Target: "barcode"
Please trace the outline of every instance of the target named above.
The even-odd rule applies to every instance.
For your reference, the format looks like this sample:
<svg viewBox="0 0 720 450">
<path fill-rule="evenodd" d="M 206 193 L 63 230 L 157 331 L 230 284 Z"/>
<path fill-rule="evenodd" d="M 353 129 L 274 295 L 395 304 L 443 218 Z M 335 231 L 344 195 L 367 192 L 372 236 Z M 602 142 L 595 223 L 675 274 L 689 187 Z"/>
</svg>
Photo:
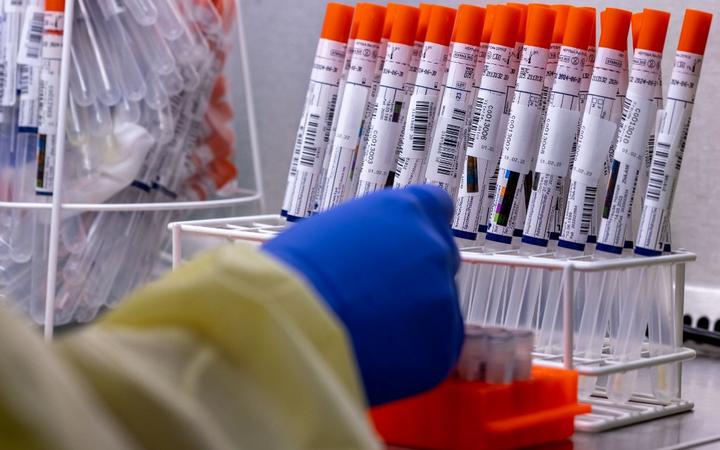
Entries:
<svg viewBox="0 0 720 450">
<path fill-rule="evenodd" d="M 627 121 L 630 108 L 632 106 L 632 102 L 629 98 L 625 97 L 623 99 L 623 103 L 621 119 L 621 124 L 625 123 Z"/>
<path fill-rule="evenodd" d="M 654 149 L 655 143 L 655 134 L 651 133 L 648 140 L 648 145 L 646 153 L 645 163 L 645 167 L 647 168 L 651 167 Z"/>
<path fill-rule="evenodd" d="M 19 65 L 18 70 L 19 74 L 18 87 L 20 91 L 20 94 L 25 96 L 29 95 L 30 90 L 31 76 L 31 70 L 30 66 L 24 65 Z"/>
<path fill-rule="evenodd" d="M 583 201 L 582 213 L 581 220 L 580 233 L 584 235 L 588 235 L 589 234 L 593 216 L 593 212 L 597 195 L 597 188 L 588 186 L 587 185 Z"/>
<path fill-rule="evenodd" d="M 304 132 L 304 138 L 301 150 L 299 165 L 313 167 L 317 156 L 317 146 L 316 142 L 320 120 L 320 115 L 316 114 L 310 114 Z"/>
<path fill-rule="evenodd" d="M 330 100 L 326 116 L 325 132 L 324 137 L 324 143 L 329 143 L 331 130 L 335 112 L 337 100 L 337 94 L 333 94 Z"/>
<path fill-rule="evenodd" d="M 412 131 L 412 150 L 415 151 L 421 152 L 425 151 L 430 117 L 430 102 L 426 101 L 417 101 L 415 109 L 413 112 Z"/>
<path fill-rule="evenodd" d="M 475 101 L 472 115 L 472 119 L 470 127 L 470 131 L 468 133 L 468 138 L 467 147 L 472 148 L 475 142 L 476 136 L 479 130 L 479 126 L 481 118 L 481 112 L 483 107 L 484 99 L 479 97 Z"/>
<path fill-rule="evenodd" d="M 494 201 L 497 185 L 499 173 L 499 167 L 500 166 L 496 167 L 489 181 L 488 188 L 488 199 L 490 202 Z"/>
<path fill-rule="evenodd" d="M 44 12 L 34 12 L 31 19 L 28 37 L 26 44 L 26 52 L 25 56 L 30 59 L 39 59 L 41 55 L 44 24 Z"/>
<path fill-rule="evenodd" d="M 466 118 L 466 112 L 464 109 L 454 108 L 451 116 L 453 120 L 463 121 L 464 122 Z"/>
<path fill-rule="evenodd" d="M 670 145 L 668 144 L 657 142 L 657 147 L 655 150 L 651 165 L 648 183 L 647 196 L 650 200 L 659 201 L 664 183 L 665 175 L 665 170 L 669 157 Z"/>
<path fill-rule="evenodd" d="M 448 124 L 440 144 L 439 154 L 436 160 L 438 164 L 438 173 L 443 175 L 450 176 L 454 173 L 455 164 L 459 142 L 461 127 L 452 124 Z"/>
</svg>

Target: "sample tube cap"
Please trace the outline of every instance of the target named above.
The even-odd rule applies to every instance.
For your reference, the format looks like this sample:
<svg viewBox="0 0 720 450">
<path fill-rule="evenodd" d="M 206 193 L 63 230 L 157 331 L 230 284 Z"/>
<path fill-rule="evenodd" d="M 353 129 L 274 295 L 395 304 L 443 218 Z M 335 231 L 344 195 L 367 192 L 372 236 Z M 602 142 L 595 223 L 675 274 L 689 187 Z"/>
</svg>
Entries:
<svg viewBox="0 0 720 450">
<path fill-rule="evenodd" d="M 393 22 L 392 31 L 389 39 L 391 42 L 408 45 L 413 45 L 416 35 L 420 13 L 418 9 L 414 7 L 405 5 L 396 5 L 395 18 Z"/>
<path fill-rule="evenodd" d="M 596 21 L 596 17 L 597 13 L 595 7 L 581 7 L 591 12 L 592 14 L 591 28 L 590 30 L 588 42 L 588 47 L 595 47 L 597 38 Z"/>
<path fill-rule="evenodd" d="M 670 15 L 668 12 L 645 8 L 642 14 L 642 23 L 638 38 L 636 48 L 660 53 L 663 51 Z"/>
<path fill-rule="evenodd" d="M 532 4 L 528 6 L 527 24 L 525 40 L 525 45 L 543 48 L 549 48 L 552 41 L 556 11 L 547 7 L 536 4 Z"/>
<path fill-rule="evenodd" d="M 425 41 L 447 46 L 449 45 L 452 34 L 453 26 L 455 20 L 456 10 L 448 7 L 437 5 L 433 5 L 430 15 Z"/>
<path fill-rule="evenodd" d="M 66 0 L 46 0 L 45 3 L 45 11 L 58 12 L 64 12 Z"/>
<path fill-rule="evenodd" d="M 519 9 L 503 5 L 497 5 L 495 16 L 490 42 L 497 45 L 514 48 L 516 42 L 520 18 L 521 14 Z"/>
<path fill-rule="evenodd" d="M 475 46 L 479 45 L 482 37 L 483 25 L 485 17 L 485 8 L 464 4 L 459 6 L 451 40 L 453 42 L 457 42 Z"/>
<path fill-rule="evenodd" d="M 382 35 L 384 24 L 386 10 L 383 6 L 367 3 L 359 12 L 360 16 L 359 18 L 357 39 L 373 42 L 380 42 Z"/>
<path fill-rule="evenodd" d="M 696 54 L 703 55 L 705 50 L 712 19 L 712 14 L 697 10 L 687 9 L 684 17 L 681 31 L 677 50 Z"/>
<path fill-rule="evenodd" d="M 234 164 L 230 161 L 226 159 L 216 159 L 211 162 L 209 168 L 210 174 L 217 189 L 221 188 L 237 177 L 238 171 Z"/>
<path fill-rule="evenodd" d="M 353 8 L 339 3 L 328 3 L 322 28 L 321 34 L 321 38 L 343 43 L 347 42 L 353 18 Z"/>
<path fill-rule="evenodd" d="M 493 4 L 486 5 L 486 13 L 482 31 L 481 42 L 486 43 L 490 41 L 492 31 L 495 18 L 496 11 L 497 5 Z"/>
<path fill-rule="evenodd" d="M 613 49 L 619 51 L 627 51 L 627 36 L 631 21 L 631 17 L 635 18 L 630 11 L 614 8 L 608 8 L 603 11 L 601 18 L 601 30 L 599 43 L 599 47 Z"/>
<path fill-rule="evenodd" d="M 632 43 L 633 49 L 636 48 L 640 31 L 642 24 L 642 12 L 637 12 L 632 14 L 631 24 L 632 38 Z"/>
<path fill-rule="evenodd" d="M 518 30 L 516 38 L 516 42 L 524 43 L 525 39 L 527 24 L 527 19 L 528 5 L 521 3 L 511 3 L 507 3 L 508 6 L 519 9 L 520 13 L 520 18 L 518 24 Z"/>
<path fill-rule="evenodd" d="M 390 38 L 394 21 L 398 4 L 394 3 L 388 3 L 386 7 L 386 11 L 383 29 L 383 33 L 382 35 L 383 39 L 388 39 Z"/>
<path fill-rule="evenodd" d="M 578 49 L 586 50 L 589 42 L 591 25 L 594 18 L 594 12 L 583 8 L 571 7 L 567 17 L 567 22 L 563 38 L 562 45 L 568 47 L 572 47 Z"/>
<path fill-rule="evenodd" d="M 426 38 L 429 21 L 431 12 L 433 5 L 428 3 L 421 3 L 419 6 L 419 10 L 420 12 L 417 31 L 415 41 L 420 42 L 424 42 Z"/>
<path fill-rule="evenodd" d="M 567 21 L 567 17 L 569 12 L 570 6 L 566 5 L 559 4 L 557 5 L 552 5 L 551 7 L 556 13 L 554 25 L 552 43 L 562 44 L 563 40 L 564 32 L 566 27 Z"/>
</svg>

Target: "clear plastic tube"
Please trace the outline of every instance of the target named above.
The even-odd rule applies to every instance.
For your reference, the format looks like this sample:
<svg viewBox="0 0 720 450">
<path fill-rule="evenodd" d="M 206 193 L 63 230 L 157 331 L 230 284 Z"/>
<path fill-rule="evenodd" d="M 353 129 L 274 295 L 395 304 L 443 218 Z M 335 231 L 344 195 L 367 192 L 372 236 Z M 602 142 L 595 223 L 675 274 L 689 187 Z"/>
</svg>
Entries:
<svg viewBox="0 0 720 450">
<path fill-rule="evenodd" d="M 120 19 L 129 37 L 134 44 L 132 48 L 137 54 L 138 59 L 142 58 L 158 75 L 167 75 L 176 71 L 176 64 L 175 59 L 169 47 L 161 35 L 159 34 L 157 26 L 141 27 L 136 23 L 127 15 L 123 14 Z"/>
<path fill-rule="evenodd" d="M 102 49 L 98 35 L 90 21 L 89 15 L 84 0 L 78 0 L 79 13 L 74 29 L 73 45 L 77 51 L 77 56 L 86 60 L 89 68 L 88 74 L 95 89 L 98 100 L 107 105 L 112 106 L 118 103 L 122 96 L 122 91 L 108 59 L 109 54 Z"/>
<path fill-rule="evenodd" d="M 123 98 L 121 102 L 114 106 L 112 112 L 113 121 L 115 124 L 120 123 L 139 123 L 141 116 L 140 102 L 136 102 L 130 101 L 125 98 Z"/>
<path fill-rule="evenodd" d="M 534 339 L 533 331 L 527 330 L 509 330 L 513 337 L 514 349 L 514 356 L 513 379 L 516 381 L 522 381 L 531 379 L 532 359 L 532 355 Z"/>
<path fill-rule="evenodd" d="M 88 78 L 88 72 L 81 64 L 82 59 L 78 58 L 74 44 L 71 48 L 71 60 L 72 68 L 70 72 L 70 89 L 72 98 L 77 105 L 87 106 L 95 100 L 95 92 Z"/>
<path fill-rule="evenodd" d="M 123 89 L 124 97 L 131 101 L 141 101 L 145 96 L 147 89 L 144 77 L 139 68 L 133 49 L 133 44 L 117 16 L 114 16 L 105 22 L 105 29 L 108 35 L 113 37 L 107 41 L 115 52 L 115 56 L 118 60 L 119 78 Z"/>
<path fill-rule="evenodd" d="M 164 38 L 171 41 L 176 40 L 182 36 L 185 30 L 180 18 L 179 14 L 175 6 L 175 0 L 156 0 L 155 5 L 158 13 L 157 20 L 158 29 Z"/>
<path fill-rule="evenodd" d="M 176 71 L 172 71 L 172 72 L 166 75 L 158 75 L 160 81 L 163 87 L 169 96 L 174 96 L 180 94 L 185 88 L 185 81 L 182 75 Z"/>
<path fill-rule="evenodd" d="M 485 381 L 490 384 L 509 384 L 513 381 L 514 361 L 515 357 L 514 352 L 513 337 L 511 333 L 506 330 L 490 328 L 486 330 L 487 342 L 487 351 L 486 362 Z"/>
<path fill-rule="evenodd" d="M 144 26 L 152 26 L 158 21 L 158 11 L 153 0 L 124 0 L 124 4 L 136 22 Z"/>
<path fill-rule="evenodd" d="M 465 330 L 465 339 L 462 348 L 457 367 L 458 374 L 461 379 L 468 381 L 482 381 L 485 376 L 485 368 L 488 351 L 488 337 L 485 331 L 482 327 L 474 325 L 466 325 Z"/>
</svg>

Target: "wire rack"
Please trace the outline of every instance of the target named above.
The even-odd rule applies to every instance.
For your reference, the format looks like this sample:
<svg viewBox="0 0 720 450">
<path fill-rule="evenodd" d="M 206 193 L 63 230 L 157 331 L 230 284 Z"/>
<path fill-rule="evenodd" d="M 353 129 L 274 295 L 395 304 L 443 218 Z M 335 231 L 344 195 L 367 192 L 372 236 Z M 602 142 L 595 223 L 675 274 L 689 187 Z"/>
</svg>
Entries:
<svg viewBox="0 0 720 450">
<path fill-rule="evenodd" d="M 516 252 L 484 253 L 479 250 L 466 249 L 461 252 L 463 264 L 480 264 L 500 266 L 536 268 L 562 272 L 562 288 L 563 328 L 562 351 L 554 354 L 534 352 L 534 364 L 576 370 L 581 376 L 601 377 L 668 364 L 679 364 L 695 357 L 695 350 L 682 347 L 660 355 L 650 356 L 646 346 L 638 359 L 627 361 L 614 360 L 609 351 L 604 351 L 601 357 L 594 359 L 573 357 L 574 323 L 574 282 L 576 273 L 596 272 L 663 265 L 671 265 L 674 270 L 674 318 L 676 322 L 677 342 L 682 342 L 682 325 L 685 284 L 685 264 L 696 259 L 694 254 L 681 250 L 674 253 L 653 258 L 640 258 L 628 257 L 600 261 L 585 257 L 564 260 L 554 259 L 548 254 L 529 256 L 519 256 Z M 692 402 L 681 399 L 681 377 L 678 381 L 676 400 L 660 402 L 650 394 L 635 392 L 627 403 L 617 403 L 608 399 L 603 388 L 597 388 L 588 401 L 593 407 L 593 412 L 576 417 L 575 430 L 585 432 L 598 432 L 692 410 L 694 406 Z M 189 235 L 215 237 L 232 242 L 239 241 L 257 245 L 270 239 L 290 225 L 282 217 L 275 215 L 260 215 L 236 218 L 203 220 L 170 223 L 168 227 L 172 234 L 172 261 L 174 269 L 183 262 L 182 238 Z"/>
<path fill-rule="evenodd" d="M 201 201 L 142 203 L 69 203 L 63 201 L 63 182 L 67 113 L 67 107 L 59 108 L 57 124 L 57 143 L 52 202 L 41 203 L 19 202 L 0 202 L 0 208 L 46 210 L 50 210 L 47 282 L 45 304 L 44 335 L 46 340 L 52 340 L 54 329 L 54 311 L 56 299 L 58 258 L 60 235 L 59 230 L 63 211 L 142 211 L 197 210 L 219 208 L 255 202 L 261 211 L 264 207 L 264 197 L 257 127 L 248 57 L 247 43 L 241 7 L 242 2 L 238 0 L 235 5 L 236 23 L 237 54 L 241 70 L 242 88 L 248 124 L 249 144 L 252 162 L 253 187 L 247 188 L 236 187 L 224 198 Z M 75 1 L 66 1 L 65 8 L 62 61 L 60 71 L 60 82 L 58 100 L 60 105 L 68 105 L 70 70 L 70 53 L 75 13 Z"/>
</svg>

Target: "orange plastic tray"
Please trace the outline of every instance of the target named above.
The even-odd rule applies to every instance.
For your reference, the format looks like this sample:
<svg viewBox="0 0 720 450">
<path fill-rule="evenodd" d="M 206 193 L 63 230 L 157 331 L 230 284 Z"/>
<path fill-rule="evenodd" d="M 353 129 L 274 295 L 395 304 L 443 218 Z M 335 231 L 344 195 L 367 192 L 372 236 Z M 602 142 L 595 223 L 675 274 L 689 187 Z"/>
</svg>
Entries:
<svg viewBox="0 0 720 450">
<path fill-rule="evenodd" d="M 429 392 L 373 409 L 371 415 L 377 430 L 386 443 L 420 449 L 447 450 L 474 450 L 519 448 L 568 439 L 574 431 L 574 416 L 590 412 L 590 405 L 577 404 L 577 372 L 567 370 L 533 367 L 532 380 L 505 385 L 493 385 L 477 382 L 468 382 L 452 378 Z"/>
</svg>

